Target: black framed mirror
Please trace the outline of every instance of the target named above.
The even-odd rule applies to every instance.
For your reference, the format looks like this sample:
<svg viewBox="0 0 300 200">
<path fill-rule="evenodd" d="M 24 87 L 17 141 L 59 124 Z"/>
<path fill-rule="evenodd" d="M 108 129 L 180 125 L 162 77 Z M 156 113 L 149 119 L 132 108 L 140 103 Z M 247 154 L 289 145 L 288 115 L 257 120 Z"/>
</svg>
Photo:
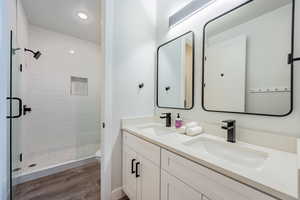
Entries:
<svg viewBox="0 0 300 200">
<path fill-rule="evenodd" d="M 190 31 L 159 46 L 157 52 L 157 86 L 156 90 L 157 106 L 161 108 L 181 109 L 188 110 L 192 109 L 194 106 L 194 57 L 195 53 L 194 40 L 194 33 Z"/>
<path fill-rule="evenodd" d="M 204 26 L 203 35 L 203 55 L 202 78 L 202 106 L 204 110 L 212 112 L 220 112 L 272 116 L 281 117 L 289 115 L 293 110 L 293 62 L 289 62 L 290 55 L 294 55 L 294 20 L 295 0 L 251 0 L 211 20 Z"/>
</svg>

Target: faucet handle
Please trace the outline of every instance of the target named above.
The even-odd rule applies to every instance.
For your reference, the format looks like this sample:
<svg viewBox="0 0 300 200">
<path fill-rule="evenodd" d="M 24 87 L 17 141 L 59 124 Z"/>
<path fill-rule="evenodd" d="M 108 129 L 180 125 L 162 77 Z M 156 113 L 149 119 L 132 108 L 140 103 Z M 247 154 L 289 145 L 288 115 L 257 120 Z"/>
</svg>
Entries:
<svg viewBox="0 0 300 200">
<path fill-rule="evenodd" d="M 222 122 L 222 123 L 226 123 L 226 126 L 222 126 L 221 128 L 226 130 L 230 130 L 235 128 L 236 120 L 225 120 L 223 121 Z"/>
<path fill-rule="evenodd" d="M 233 125 L 237 124 L 236 123 L 236 120 L 225 120 L 223 121 L 222 122 L 222 123 L 226 123 L 228 126 Z"/>
<path fill-rule="evenodd" d="M 162 113 L 162 115 L 164 115 L 168 117 L 169 116 L 171 116 L 171 113 Z"/>
<path fill-rule="evenodd" d="M 222 126 L 221 128 L 225 130 L 230 130 L 234 129 L 234 126 Z"/>
</svg>

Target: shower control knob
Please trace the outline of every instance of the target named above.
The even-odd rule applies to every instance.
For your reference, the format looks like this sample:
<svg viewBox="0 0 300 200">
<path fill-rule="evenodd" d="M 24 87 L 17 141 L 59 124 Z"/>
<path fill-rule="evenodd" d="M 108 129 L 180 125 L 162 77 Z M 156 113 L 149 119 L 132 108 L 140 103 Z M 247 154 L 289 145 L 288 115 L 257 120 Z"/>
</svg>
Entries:
<svg viewBox="0 0 300 200">
<path fill-rule="evenodd" d="M 27 105 L 23 105 L 23 115 L 26 115 L 28 111 L 30 113 L 32 111 L 31 107 L 27 107 Z"/>
</svg>

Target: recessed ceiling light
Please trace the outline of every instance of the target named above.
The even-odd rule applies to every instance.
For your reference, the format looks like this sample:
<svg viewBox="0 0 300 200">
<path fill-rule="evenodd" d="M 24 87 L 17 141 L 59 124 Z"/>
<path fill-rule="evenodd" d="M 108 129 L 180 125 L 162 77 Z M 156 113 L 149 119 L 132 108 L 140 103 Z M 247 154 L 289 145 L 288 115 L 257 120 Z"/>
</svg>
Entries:
<svg viewBox="0 0 300 200">
<path fill-rule="evenodd" d="M 69 50 L 70 55 L 71 54 L 75 54 L 75 51 L 73 50 Z"/>
<path fill-rule="evenodd" d="M 82 12 L 78 12 L 77 14 L 80 19 L 87 20 L 88 19 L 88 15 L 87 14 Z"/>
</svg>

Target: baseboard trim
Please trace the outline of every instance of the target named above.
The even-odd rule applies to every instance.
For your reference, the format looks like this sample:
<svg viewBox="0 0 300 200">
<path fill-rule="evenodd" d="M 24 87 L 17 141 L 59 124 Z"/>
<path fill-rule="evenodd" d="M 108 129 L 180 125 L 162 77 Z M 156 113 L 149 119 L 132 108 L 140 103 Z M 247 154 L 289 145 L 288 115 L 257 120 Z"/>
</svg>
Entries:
<svg viewBox="0 0 300 200">
<path fill-rule="evenodd" d="M 112 192 L 111 196 L 112 200 L 119 200 L 124 197 L 125 197 L 125 193 L 123 191 L 122 187 L 120 187 L 115 189 L 112 191 Z"/>
<path fill-rule="evenodd" d="M 75 160 L 57 165 L 48 167 L 49 168 L 40 169 L 36 171 L 26 174 L 21 175 L 17 177 L 13 180 L 13 184 L 15 185 L 24 183 L 30 181 L 47 176 L 51 175 L 70 169 L 82 166 L 83 165 L 84 165 L 96 160 L 98 158 L 94 156 L 90 157 L 78 160 Z"/>
</svg>

